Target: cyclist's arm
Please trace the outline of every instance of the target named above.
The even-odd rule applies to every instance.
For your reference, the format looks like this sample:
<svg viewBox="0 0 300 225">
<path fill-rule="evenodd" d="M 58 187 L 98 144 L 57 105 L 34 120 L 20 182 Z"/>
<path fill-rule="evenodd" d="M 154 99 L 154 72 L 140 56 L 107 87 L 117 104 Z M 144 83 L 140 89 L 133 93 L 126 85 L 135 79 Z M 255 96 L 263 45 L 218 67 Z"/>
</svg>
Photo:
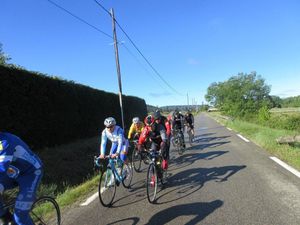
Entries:
<svg viewBox="0 0 300 225">
<path fill-rule="evenodd" d="M 103 130 L 101 137 L 100 153 L 102 155 L 106 154 L 105 153 L 107 140 L 107 136 L 105 130 Z"/>
<path fill-rule="evenodd" d="M 123 143 L 123 139 L 125 139 L 123 131 L 120 129 L 122 128 L 120 128 L 117 139 L 117 145 L 118 143 L 117 152 L 115 153 L 120 154 L 122 147 Z"/>
<path fill-rule="evenodd" d="M 133 133 L 135 129 L 134 128 L 134 124 L 131 124 L 128 134 L 128 139 L 131 139 Z"/>
</svg>

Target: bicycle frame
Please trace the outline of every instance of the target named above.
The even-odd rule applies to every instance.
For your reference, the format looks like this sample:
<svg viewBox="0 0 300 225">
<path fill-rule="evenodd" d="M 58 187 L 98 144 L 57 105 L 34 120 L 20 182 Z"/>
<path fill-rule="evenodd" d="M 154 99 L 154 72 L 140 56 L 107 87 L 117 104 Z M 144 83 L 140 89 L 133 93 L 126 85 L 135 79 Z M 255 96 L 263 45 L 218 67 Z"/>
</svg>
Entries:
<svg viewBox="0 0 300 225">
<path fill-rule="evenodd" d="M 109 158 L 109 163 L 108 165 L 111 169 L 115 175 L 117 180 L 120 182 L 123 182 L 121 181 L 125 178 L 120 174 L 119 174 L 116 168 L 117 163 L 121 168 L 123 164 L 124 163 L 120 160 L 122 159 L 116 158 L 118 159 Z"/>
</svg>

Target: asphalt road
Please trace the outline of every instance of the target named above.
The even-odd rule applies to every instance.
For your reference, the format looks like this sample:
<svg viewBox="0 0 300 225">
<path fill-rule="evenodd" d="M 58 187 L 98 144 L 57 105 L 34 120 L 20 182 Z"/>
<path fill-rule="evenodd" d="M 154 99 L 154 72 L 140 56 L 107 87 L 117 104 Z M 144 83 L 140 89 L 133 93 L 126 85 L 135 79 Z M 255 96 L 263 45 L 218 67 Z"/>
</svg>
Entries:
<svg viewBox="0 0 300 225">
<path fill-rule="evenodd" d="M 117 188 L 117 193 L 112 208 L 102 207 L 98 198 L 86 206 L 75 205 L 63 214 L 63 225 L 94 225 L 111 224 L 118 225 L 137 224 L 141 225 L 180 224 L 191 224 L 252 225 L 300 225 L 300 179 L 270 159 L 270 154 L 251 142 L 246 142 L 235 134 L 236 133 L 219 124 L 203 113 L 195 118 L 196 140 L 193 147 L 189 147 L 187 151 L 180 157 L 175 151 L 171 152 L 171 162 L 169 168 L 169 181 L 165 188 L 159 190 L 156 204 L 150 204 L 147 199 L 145 182 L 146 176 L 146 166 L 142 173 L 134 173 L 133 184 L 130 190 L 126 189 L 121 186 Z"/>
</svg>

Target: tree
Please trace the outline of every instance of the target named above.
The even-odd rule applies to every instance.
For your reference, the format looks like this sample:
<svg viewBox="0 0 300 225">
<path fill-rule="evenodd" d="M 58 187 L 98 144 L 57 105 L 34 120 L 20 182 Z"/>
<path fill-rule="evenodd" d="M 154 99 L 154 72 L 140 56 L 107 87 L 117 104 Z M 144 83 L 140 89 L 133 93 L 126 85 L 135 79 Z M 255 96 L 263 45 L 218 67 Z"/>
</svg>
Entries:
<svg viewBox="0 0 300 225">
<path fill-rule="evenodd" d="M 3 52 L 2 47 L 2 43 L 0 43 L 0 65 L 1 65 L 7 64 L 7 60 L 8 62 L 11 58 Z"/>
<path fill-rule="evenodd" d="M 212 105 L 218 108 L 222 111 L 229 115 L 235 116 L 242 117 L 249 114 L 257 113 L 260 108 L 266 105 L 269 105 L 269 100 L 270 86 L 266 85 L 264 79 L 260 76 L 255 73 L 257 72 L 253 72 L 249 74 L 240 73 L 236 76 L 231 77 L 227 81 L 223 82 L 213 83 L 208 87 L 207 93 L 205 96 L 206 100 Z"/>
</svg>

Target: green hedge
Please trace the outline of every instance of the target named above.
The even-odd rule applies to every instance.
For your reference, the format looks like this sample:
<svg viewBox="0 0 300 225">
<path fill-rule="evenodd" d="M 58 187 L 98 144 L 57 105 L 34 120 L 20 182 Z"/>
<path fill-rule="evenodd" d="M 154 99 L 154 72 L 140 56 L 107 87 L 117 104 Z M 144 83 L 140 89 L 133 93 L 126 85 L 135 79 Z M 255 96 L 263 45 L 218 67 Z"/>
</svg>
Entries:
<svg viewBox="0 0 300 225">
<path fill-rule="evenodd" d="M 41 74 L 20 69 L 2 66 L 0 64 L 0 82 L 1 86 L 0 93 L 0 110 L 1 114 L 0 119 L 0 130 L 7 131 L 16 134 L 26 141 L 32 149 L 39 149 L 64 144 L 78 139 L 92 137 L 98 135 L 103 128 L 103 121 L 106 117 L 111 116 L 115 117 L 118 123 L 121 124 L 119 101 L 118 95 L 95 89 L 69 81 L 58 79 Z M 146 104 L 144 100 L 136 97 L 128 96 L 123 96 L 123 102 L 125 121 L 125 128 L 130 126 L 132 116 L 144 117 L 147 113 Z"/>
</svg>

